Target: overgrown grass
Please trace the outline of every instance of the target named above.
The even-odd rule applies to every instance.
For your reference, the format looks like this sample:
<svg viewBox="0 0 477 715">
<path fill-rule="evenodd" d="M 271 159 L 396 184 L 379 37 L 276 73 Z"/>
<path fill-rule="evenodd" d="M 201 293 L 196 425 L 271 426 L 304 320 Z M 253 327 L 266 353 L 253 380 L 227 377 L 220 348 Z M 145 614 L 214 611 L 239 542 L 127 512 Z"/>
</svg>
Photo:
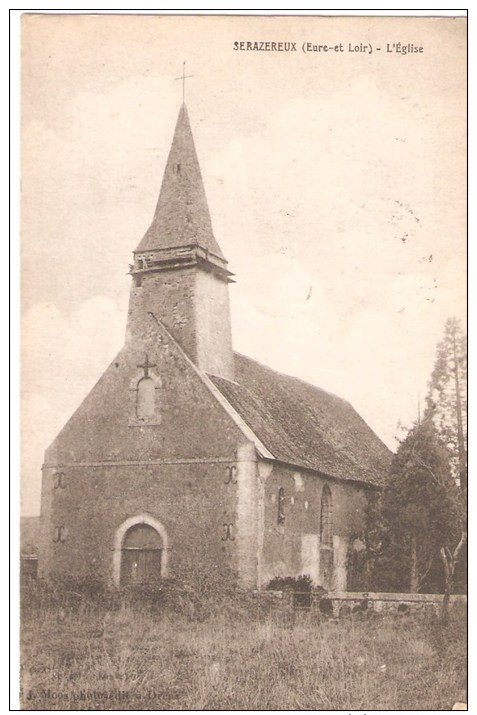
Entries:
<svg viewBox="0 0 477 715">
<path fill-rule="evenodd" d="M 250 599 L 209 607 L 209 614 L 184 601 L 174 611 L 167 606 L 156 609 L 149 604 L 109 602 L 106 607 L 100 599 L 77 598 L 60 603 L 31 601 L 24 606 L 22 618 L 22 709 L 107 710 L 135 709 L 154 710 L 248 709 L 253 710 L 293 709 L 301 710 L 450 709 L 455 701 L 465 701 L 466 664 L 465 614 L 453 612 L 451 624 L 444 629 L 438 623 L 416 616 L 357 619 L 340 622 L 318 619 L 318 615 L 276 611 L 267 613 Z"/>
</svg>

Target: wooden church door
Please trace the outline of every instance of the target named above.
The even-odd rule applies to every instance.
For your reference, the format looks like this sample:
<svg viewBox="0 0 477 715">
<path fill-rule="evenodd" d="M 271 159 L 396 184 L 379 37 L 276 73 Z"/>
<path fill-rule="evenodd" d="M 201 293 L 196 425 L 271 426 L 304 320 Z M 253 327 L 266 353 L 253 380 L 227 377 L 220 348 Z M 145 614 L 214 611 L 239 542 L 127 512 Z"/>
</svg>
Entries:
<svg viewBox="0 0 477 715">
<path fill-rule="evenodd" d="M 127 531 L 123 542 L 121 564 L 121 585 L 132 585 L 149 584 L 159 581 L 161 574 L 161 566 L 163 546 L 161 538 L 157 531 L 152 527 L 146 524 L 138 524 L 133 526 Z"/>
</svg>

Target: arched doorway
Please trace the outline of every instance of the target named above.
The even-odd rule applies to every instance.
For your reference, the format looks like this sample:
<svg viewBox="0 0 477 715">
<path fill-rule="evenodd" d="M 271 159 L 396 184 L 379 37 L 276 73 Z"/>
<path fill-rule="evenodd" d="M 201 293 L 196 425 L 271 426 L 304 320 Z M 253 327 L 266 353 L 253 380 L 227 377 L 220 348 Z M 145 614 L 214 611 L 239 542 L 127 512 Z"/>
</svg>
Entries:
<svg viewBox="0 0 477 715">
<path fill-rule="evenodd" d="M 148 524 L 140 523 L 132 526 L 127 530 L 123 540 L 121 552 L 121 562 L 120 585 L 134 585 L 155 583 L 161 579 L 162 564 L 163 542 L 159 532 Z"/>
<path fill-rule="evenodd" d="M 149 579 L 148 573 L 152 574 L 153 580 L 168 577 L 168 535 L 162 523 L 148 513 L 143 513 L 128 518 L 115 530 L 112 567 L 113 583 L 117 586 L 124 583 L 145 583 L 142 574 Z"/>
</svg>

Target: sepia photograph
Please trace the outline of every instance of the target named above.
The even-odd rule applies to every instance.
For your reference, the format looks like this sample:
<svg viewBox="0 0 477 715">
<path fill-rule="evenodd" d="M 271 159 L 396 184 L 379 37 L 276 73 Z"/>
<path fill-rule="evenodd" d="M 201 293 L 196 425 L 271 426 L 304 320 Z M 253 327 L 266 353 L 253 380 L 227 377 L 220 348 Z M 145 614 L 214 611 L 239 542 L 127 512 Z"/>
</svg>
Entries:
<svg viewBox="0 0 477 715">
<path fill-rule="evenodd" d="M 23 12 L 20 25 L 21 443 L 19 498 L 19 695 L 21 710 L 203 710 L 446 711 L 467 709 L 467 11 L 421 16 L 135 14 Z"/>
</svg>

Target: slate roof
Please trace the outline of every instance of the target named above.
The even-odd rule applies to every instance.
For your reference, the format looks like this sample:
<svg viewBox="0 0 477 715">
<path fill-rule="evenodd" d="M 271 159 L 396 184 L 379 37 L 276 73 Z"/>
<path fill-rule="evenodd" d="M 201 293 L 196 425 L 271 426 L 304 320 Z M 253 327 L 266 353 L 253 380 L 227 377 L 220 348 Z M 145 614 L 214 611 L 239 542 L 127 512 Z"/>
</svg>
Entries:
<svg viewBox="0 0 477 715">
<path fill-rule="evenodd" d="M 286 463 L 307 468 L 336 478 L 363 482 L 377 486 L 382 485 L 389 469 L 392 453 L 366 424 L 349 402 L 299 379 L 279 373 L 235 352 L 235 383 L 213 375 L 209 377 L 223 395 L 277 460 Z"/>
<path fill-rule="evenodd" d="M 155 212 L 152 223 L 137 248 L 136 252 L 177 247 L 196 243 L 223 259 L 224 257 L 214 235 L 204 187 L 187 111 L 184 103 L 180 110 Z"/>
</svg>

